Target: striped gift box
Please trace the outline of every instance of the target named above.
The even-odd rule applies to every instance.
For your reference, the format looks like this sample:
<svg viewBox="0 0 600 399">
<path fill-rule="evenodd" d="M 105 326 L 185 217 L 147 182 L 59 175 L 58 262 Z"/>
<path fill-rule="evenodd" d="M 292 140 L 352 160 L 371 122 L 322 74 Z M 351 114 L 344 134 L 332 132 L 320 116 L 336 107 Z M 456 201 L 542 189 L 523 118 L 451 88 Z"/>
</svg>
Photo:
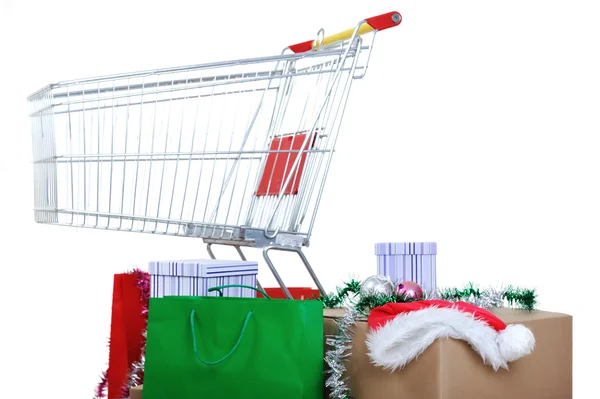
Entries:
<svg viewBox="0 0 600 399">
<path fill-rule="evenodd" d="M 208 259 L 210 260 L 192 260 L 158 261 L 149 263 L 150 285 L 150 296 L 158 298 L 165 296 L 219 296 L 218 291 L 208 293 L 208 289 L 213 287 L 234 284 L 256 287 L 257 283 L 258 263 L 249 261 L 229 261 Z M 227 288 L 223 290 L 223 296 L 256 298 L 256 291 L 246 288 L 236 288 Z"/>
<path fill-rule="evenodd" d="M 377 274 L 390 277 L 394 281 L 398 282 L 407 281 L 413 281 L 420 285 L 424 290 L 435 290 L 437 286 L 436 275 L 436 264 L 437 244 L 434 242 L 401 242 L 393 243 L 377 243 L 375 246 L 375 252 L 377 259 Z"/>
</svg>

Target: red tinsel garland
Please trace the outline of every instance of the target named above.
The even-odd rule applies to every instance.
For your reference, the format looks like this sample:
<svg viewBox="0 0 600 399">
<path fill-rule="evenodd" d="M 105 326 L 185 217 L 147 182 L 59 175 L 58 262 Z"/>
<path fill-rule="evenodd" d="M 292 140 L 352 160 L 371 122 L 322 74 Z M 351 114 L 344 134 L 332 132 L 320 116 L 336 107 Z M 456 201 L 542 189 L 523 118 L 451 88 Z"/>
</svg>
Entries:
<svg viewBox="0 0 600 399">
<path fill-rule="evenodd" d="M 101 380 L 97 387 L 95 391 L 95 395 L 94 399 L 105 398 L 106 396 L 106 392 L 108 384 L 108 370 L 105 371 L 101 373 Z"/>
<path fill-rule="evenodd" d="M 140 299 L 142 306 L 142 315 L 146 324 L 147 320 L 150 294 L 150 274 L 139 269 L 135 269 L 129 274 L 134 274 L 136 277 L 136 286 L 140 291 Z M 136 362 L 130 365 L 130 369 L 128 381 L 122 388 L 122 397 L 129 397 L 129 392 L 130 388 L 143 384 L 143 369 L 146 337 L 144 333 L 142 352 L 141 358 Z M 95 390 L 95 399 L 105 398 L 108 384 L 109 374 L 109 369 L 101 373 L 101 380 Z"/>
</svg>

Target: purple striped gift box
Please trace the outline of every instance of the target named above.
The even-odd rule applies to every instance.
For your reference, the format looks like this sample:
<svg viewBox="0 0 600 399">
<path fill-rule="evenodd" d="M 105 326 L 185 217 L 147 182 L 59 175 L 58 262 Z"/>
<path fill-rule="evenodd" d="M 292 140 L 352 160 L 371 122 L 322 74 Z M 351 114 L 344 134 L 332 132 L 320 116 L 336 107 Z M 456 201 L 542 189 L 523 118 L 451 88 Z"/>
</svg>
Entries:
<svg viewBox="0 0 600 399">
<path fill-rule="evenodd" d="M 437 243 L 433 242 L 390 242 L 388 243 L 379 243 L 375 244 L 375 252 L 377 259 L 377 274 L 386 276 L 397 282 L 408 281 L 413 281 L 420 285 L 426 291 L 435 290 L 437 286 L 436 275 L 436 265 Z"/>
<path fill-rule="evenodd" d="M 149 262 L 150 286 L 150 296 L 157 298 L 165 296 L 219 296 L 218 291 L 208 293 L 208 289 L 213 287 L 234 284 L 256 287 L 257 283 L 258 263 L 249 261 L 228 261 L 207 259 L 209 260 L 182 260 Z M 246 288 L 235 288 L 222 289 L 224 296 L 254 298 L 256 297 L 256 291 Z"/>
</svg>

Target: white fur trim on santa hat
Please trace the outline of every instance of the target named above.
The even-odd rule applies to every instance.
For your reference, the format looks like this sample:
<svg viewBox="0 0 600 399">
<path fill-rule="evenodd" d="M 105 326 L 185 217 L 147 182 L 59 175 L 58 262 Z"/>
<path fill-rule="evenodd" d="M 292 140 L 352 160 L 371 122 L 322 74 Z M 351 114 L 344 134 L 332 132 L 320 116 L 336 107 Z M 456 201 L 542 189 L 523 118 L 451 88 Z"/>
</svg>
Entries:
<svg viewBox="0 0 600 399">
<path fill-rule="evenodd" d="M 508 362 L 511 362 L 531 353 L 535 347 L 535 339 L 533 333 L 526 327 L 522 325 L 508 325 L 507 328 L 499 332 L 498 337 L 498 345 L 501 356 Z"/>
<path fill-rule="evenodd" d="M 431 307 L 426 309 L 400 314 L 383 326 L 368 333 L 366 342 L 369 350 L 369 355 L 373 363 L 386 369 L 396 370 L 402 368 L 419 355 L 437 339 L 444 338 L 450 338 L 463 340 L 469 343 L 472 347 L 482 358 L 485 364 L 489 365 L 495 370 L 502 368 L 508 369 L 507 363 L 530 353 L 535 345 L 535 340 L 530 330 L 521 325 L 511 325 L 499 333 L 483 320 L 476 319 L 473 314 L 463 312 L 455 308 L 445 308 Z"/>
</svg>

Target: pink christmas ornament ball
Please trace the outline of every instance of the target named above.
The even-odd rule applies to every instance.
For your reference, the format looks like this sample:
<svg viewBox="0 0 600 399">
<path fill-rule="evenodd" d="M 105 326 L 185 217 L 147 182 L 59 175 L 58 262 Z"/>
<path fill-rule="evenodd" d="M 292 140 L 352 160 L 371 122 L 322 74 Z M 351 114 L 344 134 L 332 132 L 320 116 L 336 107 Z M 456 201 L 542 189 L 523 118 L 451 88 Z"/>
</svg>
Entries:
<svg viewBox="0 0 600 399">
<path fill-rule="evenodd" d="M 394 292 L 399 296 L 409 299 L 409 298 L 417 300 L 422 299 L 424 295 L 422 288 L 416 283 L 411 281 L 405 281 L 398 284 Z"/>
</svg>

